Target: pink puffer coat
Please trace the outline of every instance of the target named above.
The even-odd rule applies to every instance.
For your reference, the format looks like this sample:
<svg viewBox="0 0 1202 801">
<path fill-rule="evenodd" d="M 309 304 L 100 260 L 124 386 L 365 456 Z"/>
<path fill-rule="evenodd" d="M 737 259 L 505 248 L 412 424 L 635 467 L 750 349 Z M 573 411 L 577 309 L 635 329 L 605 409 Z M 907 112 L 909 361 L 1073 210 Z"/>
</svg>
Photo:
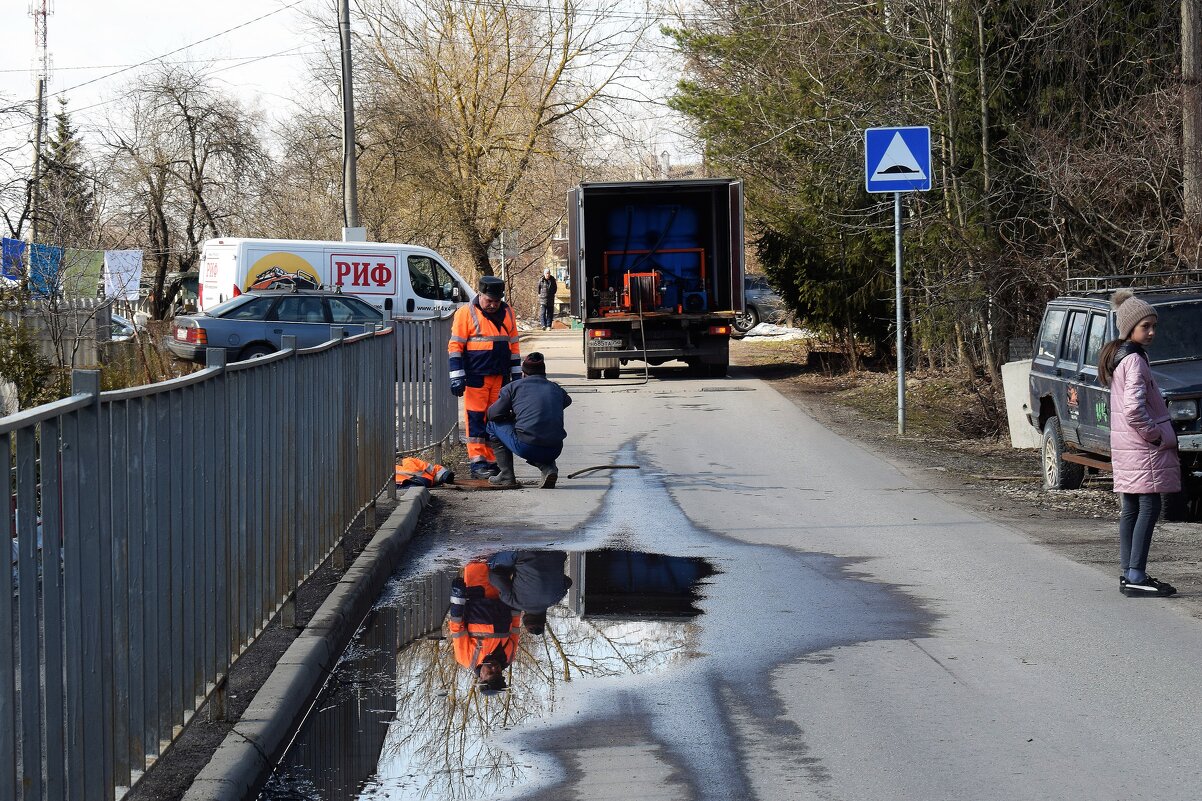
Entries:
<svg viewBox="0 0 1202 801">
<path fill-rule="evenodd" d="M 1110 386 L 1111 449 L 1114 491 L 1122 493 L 1171 493 L 1181 490 L 1181 472 L 1177 448 L 1177 440 L 1165 402 L 1153 378 L 1146 358 L 1141 353 L 1128 353 L 1114 370 Z"/>
</svg>

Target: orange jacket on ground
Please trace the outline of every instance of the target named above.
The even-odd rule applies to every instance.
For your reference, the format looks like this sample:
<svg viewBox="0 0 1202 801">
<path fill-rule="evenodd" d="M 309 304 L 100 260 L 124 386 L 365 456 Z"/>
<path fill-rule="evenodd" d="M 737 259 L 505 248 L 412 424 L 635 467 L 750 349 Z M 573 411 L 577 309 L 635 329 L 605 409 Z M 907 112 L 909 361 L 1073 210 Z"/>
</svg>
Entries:
<svg viewBox="0 0 1202 801">
<path fill-rule="evenodd" d="M 395 474 L 395 481 L 398 486 L 418 486 L 433 487 L 445 483 L 453 473 L 444 466 L 424 461 L 415 457 L 405 457 L 402 462 L 396 465 Z"/>
</svg>

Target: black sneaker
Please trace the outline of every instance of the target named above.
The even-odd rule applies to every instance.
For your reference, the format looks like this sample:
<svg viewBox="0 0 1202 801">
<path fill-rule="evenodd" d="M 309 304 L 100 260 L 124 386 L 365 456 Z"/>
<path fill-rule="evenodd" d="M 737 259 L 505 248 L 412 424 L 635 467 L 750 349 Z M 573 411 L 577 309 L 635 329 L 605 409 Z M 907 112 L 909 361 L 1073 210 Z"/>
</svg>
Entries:
<svg viewBox="0 0 1202 801">
<path fill-rule="evenodd" d="M 499 468 L 486 462 L 476 462 L 471 464 L 470 474 L 472 479 L 486 479 L 499 473 Z"/>
<path fill-rule="evenodd" d="M 1171 585 L 1147 575 L 1143 581 L 1121 581 L 1121 592 L 1128 597 L 1167 597 L 1175 594 L 1176 589 Z"/>
</svg>

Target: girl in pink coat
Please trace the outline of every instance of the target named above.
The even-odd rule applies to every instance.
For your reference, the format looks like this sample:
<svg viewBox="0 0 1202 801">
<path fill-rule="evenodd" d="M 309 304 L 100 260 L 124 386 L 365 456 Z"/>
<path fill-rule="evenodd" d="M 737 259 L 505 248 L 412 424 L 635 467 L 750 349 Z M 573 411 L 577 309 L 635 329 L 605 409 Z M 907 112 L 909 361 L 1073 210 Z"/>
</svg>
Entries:
<svg viewBox="0 0 1202 801">
<path fill-rule="evenodd" d="M 1154 527 L 1161 510 L 1161 493 L 1172 493 L 1181 490 L 1181 476 L 1176 437 L 1166 405 L 1151 373 L 1145 349 L 1155 338 L 1157 319 L 1156 309 L 1124 289 L 1113 296 L 1119 338 L 1105 344 L 1099 358 L 1099 379 L 1110 387 L 1110 435 L 1114 490 L 1122 497 L 1119 524 L 1121 568 L 1120 590 L 1126 597 L 1162 597 L 1175 594 L 1175 587 L 1147 575 L 1146 564 Z"/>
</svg>

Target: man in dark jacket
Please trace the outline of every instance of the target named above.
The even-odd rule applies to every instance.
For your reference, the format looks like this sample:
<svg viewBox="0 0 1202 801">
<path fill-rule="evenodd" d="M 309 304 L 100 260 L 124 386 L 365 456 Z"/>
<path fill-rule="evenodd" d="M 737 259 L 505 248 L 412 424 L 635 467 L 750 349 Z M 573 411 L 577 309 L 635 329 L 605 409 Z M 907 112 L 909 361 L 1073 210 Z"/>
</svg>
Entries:
<svg viewBox="0 0 1202 801">
<path fill-rule="evenodd" d="M 552 275 L 551 270 L 547 268 L 540 279 L 537 289 L 540 311 L 541 324 L 544 330 L 551 328 L 554 315 L 554 307 L 557 288 L 557 282 Z"/>
<path fill-rule="evenodd" d="M 521 610 L 523 627 L 532 635 L 541 635 L 544 631 L 547 610 L 563 599 L 573 580 L 565 574 L 566 551 L 502 551 L 488 558 L 488 583 L 498 591 L 499 599 L 511 608 Z"/>
<path fill-rule="evenodd" d="M 564 410 L 571 402 L 570 396 L 557 384 L 547 379 L 543 354 L 531 353 L 521 364 L 523 378 L 504 386 L 497 400 L 487 409 L 487 429 L 500 473 L 488 479 L 495 486 L 517 486 L 512 460 L 516 454 L 541 471 L 541 488 L 554 488 L 559 472 L 555 461 L 561 453 L 566 434 L 564 427 Z"/>
</svg>

